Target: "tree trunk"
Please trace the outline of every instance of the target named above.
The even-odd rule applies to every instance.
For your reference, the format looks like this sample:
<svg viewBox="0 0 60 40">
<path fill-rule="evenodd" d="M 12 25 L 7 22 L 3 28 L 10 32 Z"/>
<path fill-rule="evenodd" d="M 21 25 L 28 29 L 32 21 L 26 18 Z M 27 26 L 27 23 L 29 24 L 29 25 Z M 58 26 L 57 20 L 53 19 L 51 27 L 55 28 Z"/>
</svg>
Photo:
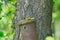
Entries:
<svg viewBox="0 0 60 40">
<path fill-rule="evenodd" d="M 31 17 L 35 18 L 36 22 L 36 26 L 35 24 L 36 28 L 36 31 L 38 35 L 38 40 L 44 40 L 45 38 L 46 37 L 52 35 L 51 27 L 52 15 L 52 2 L 54 1 L 50 0 L 17 0 L 17 8 L 16 13 L 13 19 L 13 26 L 15 27 L 15 31 L 14 40 L 20 40 L 21 39 L 20 36 L 20 29 L 18 25 L 16 24 L 21 20 L 25 18 L 30 17 Z"/>
</svg>

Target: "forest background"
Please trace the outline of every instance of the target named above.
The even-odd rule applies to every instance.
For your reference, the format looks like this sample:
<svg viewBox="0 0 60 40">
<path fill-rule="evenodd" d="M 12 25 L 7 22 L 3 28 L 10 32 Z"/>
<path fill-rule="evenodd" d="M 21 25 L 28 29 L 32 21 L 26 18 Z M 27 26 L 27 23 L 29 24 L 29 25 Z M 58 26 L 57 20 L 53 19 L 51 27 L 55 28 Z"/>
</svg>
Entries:
<svg viewBox="0 0 60 40">
<path fill-rule="evenodd" d="M 17 0 L 0 0 L 0 40 L 13 40 L 14 30 L 11 26 L 12 26 L 12 20 L 14 15 L 16 11 L 16 6 Z M 53 9 L 52 16 L 52 25 L 53 23 L 52 29 L 54 29 L 54 31 L 58 31 L 56 29 L 57 27 L 60 28 L 59 25 L 60 27 L 59 23 L 60 25 L 60 0 L 53 0 L 53 7 L 52 11 Z M 55 33 L 56 32 L 52 33 L 53 37 L 47 37 L 46 40 L 54 40 L 54 35 Z M 59 39 L 60 40 L 60 36 Z M 59 33 L 58 32 L 58 34 L 59 34 Z"/>
</svg>

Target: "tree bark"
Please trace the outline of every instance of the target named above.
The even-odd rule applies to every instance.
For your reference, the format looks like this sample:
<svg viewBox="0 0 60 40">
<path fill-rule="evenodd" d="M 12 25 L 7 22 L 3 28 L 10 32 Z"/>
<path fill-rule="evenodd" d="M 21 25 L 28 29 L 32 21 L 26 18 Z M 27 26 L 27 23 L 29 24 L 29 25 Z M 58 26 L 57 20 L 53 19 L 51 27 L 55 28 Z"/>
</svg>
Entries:
<svg viewBox="0 0 60 40">
<path fill-rule="evenodd" d="M 52 14 L 52 6 L 53 0 L 17 0 L 17 8 L 16 13 L 14 17 L 12 23 L 13 21 L 13 26 L 15 27 L 15 31 L 14 40 L 20 40 L 21 39 L 20 36 L 20 29 L 18 25 L 17 24 L 19 21 L 25 18 L 30 17 L 34 17 L 36 21 L 36 26 L 35 24 L 36 28 L 36 31 L 38 35 L 38 40 L 46 40 L 44 39 L 48 36 L 51 36 L 52 34 L 51 28 Z"/>
</svg>

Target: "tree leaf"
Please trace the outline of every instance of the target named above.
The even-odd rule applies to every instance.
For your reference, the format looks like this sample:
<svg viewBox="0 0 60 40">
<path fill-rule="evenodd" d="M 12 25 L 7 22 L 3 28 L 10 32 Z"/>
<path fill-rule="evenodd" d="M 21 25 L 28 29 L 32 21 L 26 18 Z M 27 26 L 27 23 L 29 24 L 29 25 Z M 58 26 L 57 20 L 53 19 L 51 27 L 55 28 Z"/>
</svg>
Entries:
<svg viewBox="0 0 60 40">
<path fill-rule="evenodd" d="M 1 30 L 0 32 L 0 37 L 3 37 L 4 35 L 4 34 Z"/>
</svg>

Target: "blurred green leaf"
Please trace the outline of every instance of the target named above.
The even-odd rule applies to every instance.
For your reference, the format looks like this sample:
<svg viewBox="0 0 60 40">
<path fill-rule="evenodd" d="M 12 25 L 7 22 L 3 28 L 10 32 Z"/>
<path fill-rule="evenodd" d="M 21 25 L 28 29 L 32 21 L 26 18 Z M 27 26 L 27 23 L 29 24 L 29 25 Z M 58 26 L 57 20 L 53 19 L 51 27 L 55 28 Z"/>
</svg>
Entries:
<svg viewBox="0 0 60 40">
<path fill-rule="evenodd" d="M 0 37 L 3 37 L 4 35 L 4 34 L 1 30 L 0 32 Z"/>
<path fill-rule="evenodd" d="M 54 38 L 50 36 L 48 36 L 48 38 L 47 36 L 45 40 L 54 40 Z"/>
<path fill-rule="evenodd" d="M 2 9 L 2 2 L 0 2 L 0 13 Z"/>
<path fill-rule="evenodd" d="M 6 36 L 10 36 L 10 32 L 9 31 L 6 35 Z"/>
</svg>

